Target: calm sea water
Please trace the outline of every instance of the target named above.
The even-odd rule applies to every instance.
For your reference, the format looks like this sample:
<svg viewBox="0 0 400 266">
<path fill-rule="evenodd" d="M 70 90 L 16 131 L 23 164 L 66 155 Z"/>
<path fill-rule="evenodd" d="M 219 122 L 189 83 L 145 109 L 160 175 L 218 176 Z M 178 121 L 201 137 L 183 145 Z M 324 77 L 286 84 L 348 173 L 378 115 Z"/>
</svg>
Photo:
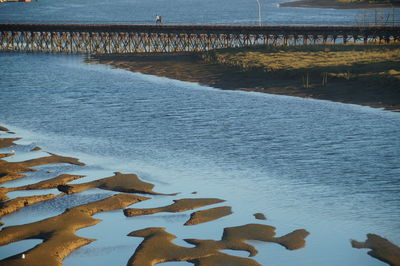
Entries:
<svg viewBox="0 0 400 266">
<path fill-rule="evenodd" d="M 166 24 L 220 24 L 258 25 L 258 8 L 256 0 L 226 0 L 222 1 L 204 0 L 176 0 L 172 1 L 158 0 L 147 1 L 143 0 L 100 0 L 95 2 L 86 0 L 38 0 L 37 2 L 25 3 L 1 3 L 0 8 L 0 23 L 118 23 L 141 23 L 145 24 L 154 23 L 155 15 L 162 15 Z M 283 0 L 260 0 L 262 21 L 263 25 L 352 25 L 361 23 L 364 19 L 364 14 L 371 14 L 366 10 L 346 10 L 295 8 L 279 8 L 278 4 Z"/>
<path fill-rule="evenodd" d="M 306 248 L 296 251 L 288 251 L 274 244 L 254 243 L 261 252 L 254 258 L 264 265 L 328 266 L 347 265 L 371 266 L 384 264 L 366 255 L 367 250 L 352 249 L 348 239 L 364 240 L 367 233 L 377 233 L 400 245 L 400 114 L 371 108 L 330 102 L 246 92 L 224 91 L 198 85 L 83 63 L 83 58 L 77 56 L 3 53 L 0 57 L 0 124 L 7 126 L 23 138 L 16 149 L 18 155 L 8 160 L 21 160 L 45 155 L 44 152 L 29 152 L 37 144 L 46 151 L 77 157 L 89 165 L 83 168 L 72 166 L 43 166 L 27 178 L 4 184 L 14 186 L 35 182 L 62 173 L 73 173 L 86 175 L 82 182 L 112 175 L 114 171 L 139 174 L 143 179 L 156 185 L 155 190 L 162 192 L 182 192 L 176 197 L 158 197 L 134 206 L 151 207 L 169 204 L 173 199 L 187 197 L 218 197 L 228 200 L 221 205 L 232 205 L 234 214 L 214 222 L 192 227 L 182 227 L 190 213 L 159 215 L 127 219 L 118 211 L 96 215 L 103 223 L 78 231 L 78 235 L 99 239 L 93 243 L 78 250 L 65 260 L 65 265 L 124 265 L 142 240 L 125 236 L 131 231 L 150 226 L 164 227 L 178 237 L 175 243 L 187 246 L 183 238 L 219 239 L 224 227 L 256 222 L 251 214 L 262 211 L 269 218 L 265 223 L 277 227 L 278 236 L 299 228 L 310 230 Z M 119 0 L 113 1 L 57 1 L 42 1 L 28 3 L 1 3 L 0 8 L 0 23 L 15 22 L 150 23 L 155 14 L 162 14 L 168 22 L 182 24 L 256 24 L 258 7 L 251 1 L 134 1 Z M 264 24 L 353 24 L 357 12 L 314 9 L 278 9 L 276 1 L 262 1 Z M 8 225 L 23 224 L 59 214 L 69 207 L 110 196 L 112 192 L 93 190 L 26 208 L 2 219 Z M 30 240 L 0 247 L 0 259 L 33 247 L 40 241 Z M 12 192 L 11 197 L 26 195 L 31 192 Z M 237 255 L 248 255 L 240 252 L 228 252 Z M 186 263 L 169 263 L 165 265 L 182 265 Z M 50 190 L 36 193 L 54 192 Z"/>
</svg>

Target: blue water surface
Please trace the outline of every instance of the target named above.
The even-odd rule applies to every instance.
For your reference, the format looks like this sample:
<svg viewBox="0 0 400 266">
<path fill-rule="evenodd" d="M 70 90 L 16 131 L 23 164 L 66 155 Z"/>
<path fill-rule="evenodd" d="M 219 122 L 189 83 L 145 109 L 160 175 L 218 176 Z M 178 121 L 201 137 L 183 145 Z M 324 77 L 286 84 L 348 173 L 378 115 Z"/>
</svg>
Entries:
<svg viewBox="0 0 400 266">
<path fill-rule="evenodd" d="M 139 0 L 100 0 L 95 2 L 87 0 L 39 0 L 28 3 L 1 3 L 0 8 L 0 23 L 72 23 L 153 24 L 156 15 L 162 15 L 165 24 L 214 25 L 258 25 L 259 18 L 257 0 L 226 0 L 222 1 L 204 0 L 176 0 L 172 1 L 158 0 L 149 1 Z M 261 6 L 261 19 L 263 25 L 360 25 L 368 18 L 375 15 L 367 10 L 344 10 L 309 8 L 280 8 L 278 4 L 285 1 L 280 0 L 260 0 Z M 390 10 L 383 12 L 391 15 Z"/>
<path fill-rule="evenodd" d="M 145 180 L 156 184 L 156 190 L 163 192 L 182 192 L 179 197 L 192 196 L 191 192 L 197 191 L 199 197 L 219 197 L 227 200 L 227 204 L 233 207 L 234 215 L 219 222 L 182 230 L 182 215 L 176 218 L 127 220 L 120 212 L 99 215 L 104 221 L 101 232 L 107 232 L 107 223 L 111 231 L 93 245 L 69 257 L 65 265 L 74 265 L 91 262 L 106 265 L 107 260 L 119 259 L 121 264 L 125 264 L 141 239 L 128 238 L 120 242 L 131 231 L 149 226 L 165 226 L 180 238 L 219 238 L 223 227 L 255 222 L 252 213 L 263 212 L 270 218 L 266 223 L 276 226 L 279 235 L 303 227 L 311 232 L 306 248 L 289 254 L 282 247 L 259 244 L 260 254 L 255 258 L 261 263 L 276 265 L 383 265 L 366 255 L 366 250 L 352 250 L 348 239 L 364 240 L 367 233 L 377 233 L 400 245 L 400 163 L 400 114 L 366 107 L 300 98 L 254 93 L 219 90 L 194 84 L 114 69 L 107 66 L 86 64 L 81 57 L 64 55 L 24 54 L 0 54 L 0 103 L 2 107 L 0 122 L 23 137 L 22 144 L 29 148 L 39 144 L 44 150 L 80 158 L 89 168 L 52 169 L 56 172 L 63 171 L 88 175 L 91 180 L 112 175 L 113 171 L 137 173 Z M 32 206 L 5 220 L 7 225 L 24 223 L 25 219 L 40 219 L 59 212 L 69 204 L 68 197 L 55 209 L 49 204 L 45 208 Z M 82 236 L 98 238 L 99 226 L 78 231 Z M 105 257 L 100 250 L 119 245 L 124 246 Z M 162 198 L 159 205 L 165 205 L 173 199 Z M 118 231 L 111 230 L 112 225 L 120 224 Z"/>
</svg>

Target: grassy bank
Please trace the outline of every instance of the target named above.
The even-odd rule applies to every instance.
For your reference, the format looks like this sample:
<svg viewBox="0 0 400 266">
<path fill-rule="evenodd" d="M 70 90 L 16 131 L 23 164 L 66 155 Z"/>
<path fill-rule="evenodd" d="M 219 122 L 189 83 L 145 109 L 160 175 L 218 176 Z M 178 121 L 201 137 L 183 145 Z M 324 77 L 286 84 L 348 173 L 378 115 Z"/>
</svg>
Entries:
<svg viewBox="0 0 400 266">
<path fill-rule="evenodd" d="M 306 76 L 313 79 L 308 86 L 315 87 L 322 86 L 322 76 L 325 80 L 325 83 L 329 83 L 329 80 L 336 80 L 341 79 L 345 81 L 355 80 L 373 82 L 386 88 L 399 89 L 400 73 L 400 47 L 397 45 L 376 46 L 356 45 L 319 45 L 317 46 L 299 46 L 277 47 L 270 46 L 266 47 L 234 49 L 221 50 L 203 54 L 201 56 L 206 62 L 219 64 L 234 68 L 244 72 L 260 72 L 270 76 L 302 80 Z"/>
<path fill-rule="evenodd" d="M 283 47 L 265 46 L 253 48 L 229 49 L 220 50 L 208 53 L 202 55 L 203 59 L 208 60 L 213 60 L 218 63 L 245 69 L 259 69 L 265 71 L 282 71 L 304 70 L 318 68 L 335 69 L 338 67 L 353 67 L 355 64 L 360 65 L 362 64 L 367 65 L 373 63 L 384 63 L 388 67 L 393 67 L 400 62 L 400 46 L 396 45 L 318 45 L 313 46 L 307 45 L 305 46 L 289 46 Z"/>
</svg>

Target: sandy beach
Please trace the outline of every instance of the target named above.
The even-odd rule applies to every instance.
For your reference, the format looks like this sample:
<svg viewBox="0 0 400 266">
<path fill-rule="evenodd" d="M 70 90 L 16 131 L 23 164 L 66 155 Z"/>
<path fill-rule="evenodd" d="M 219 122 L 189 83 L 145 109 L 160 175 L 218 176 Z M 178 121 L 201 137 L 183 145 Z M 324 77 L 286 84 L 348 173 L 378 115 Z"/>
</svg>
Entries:
<svg viewBox="0 0 400 266">
<path fill-rule="evenodd" d="M 254 91 L 266 93 L 318 99 L 355 104 L 396 111 L 400 110 L 400 56 L 400 51 L 396 45 L 350 45 L 346 46 L 334 45 L 318 45 L 309 47 L 279 47 L 228 49 L 215 52 L 195 54 L 174 54 L 166 55 L 162 54 L 146 55 L 101 55 L 89 58 L 86 62 L 106 64 L 119 68 L 141 73 L 160 76 L 185 81 L 194 82 L 220 89 Z M 324 84 L 324 74 L 327 80 Z M 307 78 L 308 84 L 304 83 Z"/>
</svg>

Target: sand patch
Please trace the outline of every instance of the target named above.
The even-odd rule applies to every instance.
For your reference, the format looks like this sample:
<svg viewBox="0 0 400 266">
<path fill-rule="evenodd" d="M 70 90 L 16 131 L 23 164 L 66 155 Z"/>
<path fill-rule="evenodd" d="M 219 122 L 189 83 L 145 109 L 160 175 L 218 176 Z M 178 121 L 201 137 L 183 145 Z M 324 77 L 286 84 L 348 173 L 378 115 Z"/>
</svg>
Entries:
<svg viewBox="0 0 400 266">
<path fill-rule="evenodd" d="M 7 192 L 9 191 L 8 189 L 4 187 L 0 187 L 0 201 L 5 201 L 9 199 L 8 195 L 7 197 Z"/>
<path fill-rule="evenodd" d="M 261 220 L 267 220 L 266 216 L 262 213 L 255 213 L 254 216 L 256 219 Z"/>
<path fill-rule="evenodd" d="M 14 153 L 1 153 L 0 155 L 0 159 L 3 158 L 10 157 L 14 155 Z"/>
<path fill-rule="evenodd" d="M 10 130 L 3 126 L 0 126 L 0 131 L 5 131 L 6 132 Z"/>
<path fill-rule="evenodd" d="M 360 242 L 353 240 L 351 242 L 353 248 L 357 248 L 359 249 L 363 248 L 372 249 L 367 253 L 371 256 L 377 259 L 387 263 L 393 266 L 400 266 L 400 248 L 381 236 L 374 234 L 368 234 L 366 242 Z"/>
<path fill-rule="evenodd" d="M 163 212 L 170 212 L 174 213 L 179 212 L 183 212 L 189 210 L 191 210 L 209 205 L 220 203 L 225 201 L 220 199 L 214 198 L 189 198 L 191 199 L 186 199 L 174 200 L 173 204 L 161 207 L 153 208 L 141 209 L 129 208 L 124 210 L 124 214 L 128 217 L 146 215 Z"/>
<path fill-rule="evenodd" d="M 249 224 L 242 226 L 225 228 L 222 239 L 218 241 L 212 240 L 184 239 L 187 242 L 196 246 L 193 248 L 188 248 L 175 245 L 172 240 L 176 238 L 175 236 L 166 232 L 164 228 L 149 228 L 132 232 L 128 236 L 143 237 L 144 241 L 139 245 L 134 254 L 129 260 L 128 265 L 150 266 L 158 263 L 172 261 L 184 261 L 193 262 L 197 265 L 260 265 L 252 260 L 229 255 L 221 253 L 220 250 L 230 249 L 248 251 L 251 256 L 255 256 L 258 252 L 255 247 L 244 242 L 248 240 L 257 240 L 267 242 L 272 242 L 280 244 L 291 250 L 303 247 L 305 244 L 305 238 L 309 233 L 304 230 L 297 230 L 287 235 L 275 239 L 275 228 L 271 226 L 258 224 Z M 283 238 L 291 241 L 282 241 Z M 302 246 L 297 244 L 302 242 Z M 302 232 L 301 234 L 294 232 Z"/>
<path fill-rule="evenodd" d="M 56 177 L 39 182 L 34 184 L 30 184 L 25 186 L 16 187 L 12 188 L 0 187 L 0 201 L 5 201 L 9 199 L 7 195 L 8 192 L 26 190 L 32 190 L 51 189 L 56 188 L 60 185 L 64 184 L 85 176 L 75 175 L 63 174 Z M 13 209 L 18 207 L 16 206 L 22 206 L 18 208 L 19 209 L 26 206 L 31 205 L 37 202 L 40 202 L 48 199 L 39 200 L 39 198 L 35 199 L 33 198 L 42 196 L 34 196 L 32 197 L 22 197 L 27 198 L 24 206 L 23 206 L 17 201 L 14 200 L 7 202 L 7 209 Z M 0 213 L 1 215 L 1 209 L 6 206 L 1 205 L 6 203 L 0 203 Z M 54 197 L 50 197 L 49 199 Z M 15 205 L 15 207 L 11 206 Z M 12 212 L 7 212 L 10 213 Z"/>
<path fill-rule="evenodd" d="M 232 214 L 232 212 L 231 207 L 227 206 L 221 206 L 223 207 L 219 207 L 205 210 L 199 211 L 192 213 L 190 219 L 183 225 L 194 225 L 211 221 L 215 220 L 228 215 Z"/>
<path fill-rule="evenodd" d="M 49 153 L 50 156 L 33 159 L 20 162 L 10 162 L 0 159 L 0 184 L 9 181 L 20 178 L 25 177 L 25 175 L 20 173 L 24 172 L 35 171 L 35 169 L 30 168 L 32 167 L 50 164 L 59 164 L 64 163 L 76 165 L 81 166 L 86 165 L 77 159 L 72 157 L 66 157 L 53 154 Z"/>
<path fill-rule="evenodd" d="M 17 144 L 13 142 L 19 140 L 22 138 L 0 138 L 0 148 L 6 148 L 17 145 Z"/>
<path fill-rule="evenodd" d="M 84 177 L 86 176 L 80 175 L 60 174 L 62 175 L 60 175 L 56 177 L 41 181 L 37 183 L 27 185 L 8 189 L 9 191 L 28 190 L 32 190 L 51 189 L 56 188 L 61 185 L 64 185 L 74 180 L 76 180 Z"/>
<path fill-rule="evenodd" d="M 122 209 L 132 204 L 148 199 L 149 198 L 135 195 L 119 194 L 102 200 L 78 206 L 68 209 L 63 213 L 57 216 L 33 223 L 3 228 L 0 232 L 0 245 L 5 245 L 14 242 L 27 239 L 42 239 L 44 242 L 25 252 L 25 259 L 20 258 L 22 254 L 18 254 L 0 261 L 0 265 L 62 265 L 62 260 L 77 248 L 91 243 L 94 239 L 83 238 L 75 235 L 75 231 L 86 227 L 93 226 L 101 221 L 90 216 L 100 212 Z"/>
<path fill-rule="evenodd" d="M 28 206 L 54 198 L 60 195 L 51 194 L 47 194 L 45 195 L 40 195 L 21 197 L 17 197 L 17 198 L 2 202 L 0 202 L 0 218 L 6 215 L 14 212 L 27 206 Z"/>
<path fill-rule="evenodd" d="M 224 266 L 228 265 L 235 266 L 262 266 L 262 265 L 255 261 L 251 259 L 238 257 L 221 253 L 216 255 L 211 255 L 209 256 L 191 260 L 187 261 L 192 263 L 196 266 L 211 266 L 209 265 L 218 266 Z"/>
<path fill-rule="evenodd" d="M 140 180 L 138 176 L 134 174 L 123 174 L 116 171 L 113 176 L 85 183 L 77 184 L 60 185 L 58 188 L 61 191 L 67 194 L 72 194 L 84 191 L 95 188 L 120 192 L 131 193 L 139 193 L 157 195 L 164 195 L 166 194 L 157 193 L 152 190 L 155 185 Z"/>
</svg>

